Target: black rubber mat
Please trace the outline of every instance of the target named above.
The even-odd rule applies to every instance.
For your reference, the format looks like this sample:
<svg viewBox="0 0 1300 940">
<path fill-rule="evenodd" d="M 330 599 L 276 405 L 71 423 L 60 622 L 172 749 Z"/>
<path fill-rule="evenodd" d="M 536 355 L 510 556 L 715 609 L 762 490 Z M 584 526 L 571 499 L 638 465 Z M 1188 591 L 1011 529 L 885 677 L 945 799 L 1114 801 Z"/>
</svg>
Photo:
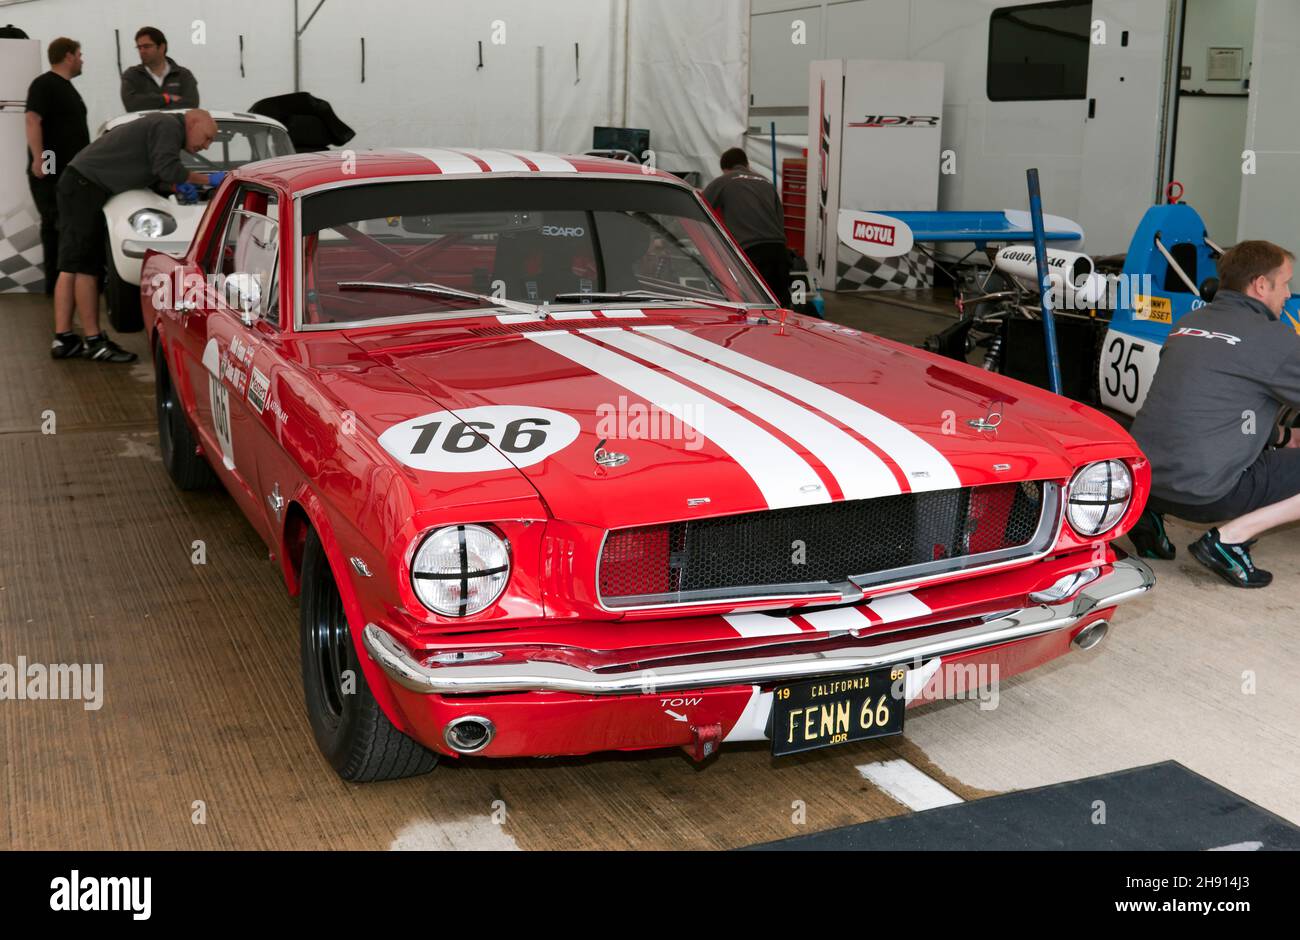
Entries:
<svg viewBox="0 0 1300 940">
<path fill-rule="evenodd" d="M 1181 765 L 1171 761 L 1063 783 L 753 846 L 761 850 L 1103 850 L 1186 851 L 1231 847 L 1249 850 L 1300 850 L 1300 828 Z"/>
</svg>

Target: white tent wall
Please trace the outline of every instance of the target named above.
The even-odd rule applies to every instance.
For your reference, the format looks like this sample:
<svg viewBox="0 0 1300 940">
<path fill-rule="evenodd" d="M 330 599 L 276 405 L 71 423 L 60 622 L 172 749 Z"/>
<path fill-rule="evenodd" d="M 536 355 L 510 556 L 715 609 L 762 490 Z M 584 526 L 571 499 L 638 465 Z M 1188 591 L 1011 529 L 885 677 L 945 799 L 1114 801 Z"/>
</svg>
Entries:
<svg viewBox="0 0 1300 940">
<path fill-rule="evenodd" d="M 697 171 L 710 179 L 721 151 L 743 140 L 747 88 L 748 0 L 547 0 L 326 0 L 302 37 L 301 88 L 329 101 L 338 115 L 358 132 L 353 147 L 452 145 L 521 147 L 580 152 L 590 148 L 594 125 L 649 127 L 659 167 Z M 293 5 L 291 0 L 176 0 L 162 7 L 153 0 L 35 0 L 1 8 L 2 20 L 19 26 L 43 43 L 63 34 L 81 40 L 87 67 L 76 84 L 87 104 L 92 131 L 121 110 L 113 30 L 120 30 L 123 66 L 138 64 L 132 36 L 141 25 L 154 25 L 167 33 L 172 58 L 195 72 L 205 107 L 239 110 L 263 97 L 293 91 Z M 300 0 L 303 21 L 315 10 L 316 0 Z M 361 37 L 366 38 L 366 77 L 361 81 Z M 244 76 L 239 71 L 239 34 L 244 38 Z M 203 43 L 194 44 L 196 21 L 202 21 Z M 483 69 L 479 68 L 478 42 L 483 42 Z"/>
<path fill-rule="evenodd" d="M 1300 178 L 1300 128 L 1295 119 L 1295 104 L 1300 98 L 1300 5 L 1293 0 L 1258 0 L 1255 30 L 1254 53 L 1246 133 L 1245 149 L 1254 153 L 1255 173 L 1243 175 L 1238 233 L 1241 238 L 1270 240 L 1300 252 L 1296 221 L 1300 216 L 1300 190 L 1295 181 Z M 1293 289 L 1300 289 L 1300 274 L 1292 282 Z"/>
<path fill-rule="evenodd" d="M 61 35 L 81 41 L 85 71 L 74 83 L 86 103 L 92 135 L 103 122 L 122 113 L 114 29 L 119 30 L 123 68 L 140 63 L 134 47 L 134 32 L 147 24 L 161 29 L 168 36 L 170 57 L 195 72 L 204 106 L 222 109 L 244 109 L 262 97 L 292 90 L 292 5 L 279 0 L 192 0 L 161 5 L 153 0 L 114 0 L 105 3 L 86 0 L 36 0 L 0 9 L 0 21 L 11 22 L 42 42 L 42 63 L 47 42 Z M 239 34 L 243 32 L 245 78 L 239 74 Z M 202 20 L 204 43 L 193 43 L 195 20 Z"/>
<path fill-rule="evenodd" d="M 628 125 L 651 129 L 651 144 L 659 167 L 671 171 L 692 170 L 700 173 L 706 183 L 718 174 L 718 160 L 723 150 L 744 145 L 747 121 L 749 34 L 749 0 L 630 0 Z"/>
<path fill-rule="evenodd" d="M 494 0 L 478 3 L 461 0 L 414 3 L 409 0 L 328 0 L 303 36 L 302 88 L 331 102 L 336 112 L 358 132 L 353 147 L 455 145 L 580 150 L 591 148 L 592 125 L 611 123 L 621 102 L 621 79 L 611 88 L 611 56 L 617 73 L 621 71 L 623 37 L 619 22 L 623 4 L 614 0 Z M 360 37 L 366 37 L 366 81 L 360 82 Z M 315 0 L 303 0 L 304 17 Z M 478 68 L 481 41 L 483 68 Z"/>
</svg>

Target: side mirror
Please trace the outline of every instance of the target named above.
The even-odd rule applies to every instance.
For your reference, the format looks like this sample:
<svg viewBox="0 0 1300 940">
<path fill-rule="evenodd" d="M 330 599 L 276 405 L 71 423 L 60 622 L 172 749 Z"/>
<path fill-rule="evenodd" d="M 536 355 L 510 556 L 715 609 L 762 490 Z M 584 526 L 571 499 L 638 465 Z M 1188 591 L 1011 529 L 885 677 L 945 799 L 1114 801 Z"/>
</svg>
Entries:
<svg viewBox="0 0 1300 940">
<path fill-rule="evenodd" d="M 235 273 L 225 278 L 224 291 L 227 304 L 240 312 L 241 319 L 245 326 L 252 326 L 260 316 L 262 311 L 260 285 L 257 276 L 249 273 Z"/>
</svg>

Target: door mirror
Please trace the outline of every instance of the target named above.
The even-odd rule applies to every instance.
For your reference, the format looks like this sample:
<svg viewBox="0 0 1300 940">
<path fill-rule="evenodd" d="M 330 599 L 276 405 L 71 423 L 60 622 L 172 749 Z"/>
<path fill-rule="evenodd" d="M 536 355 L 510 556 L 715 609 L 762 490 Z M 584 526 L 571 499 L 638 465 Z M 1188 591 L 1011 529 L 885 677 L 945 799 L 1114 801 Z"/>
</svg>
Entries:
<svg viewBox="0 0 1300 940">
<path fill-rule="evenodd" d="M 252 326 L 262 314 L 262 301 L 259 281 L 256 275 L 248 273 L 234 273 L 225 279 L 224 290 L 226 303 L 240 313 L 241 319 L 245 326 Z"/>
</svg>

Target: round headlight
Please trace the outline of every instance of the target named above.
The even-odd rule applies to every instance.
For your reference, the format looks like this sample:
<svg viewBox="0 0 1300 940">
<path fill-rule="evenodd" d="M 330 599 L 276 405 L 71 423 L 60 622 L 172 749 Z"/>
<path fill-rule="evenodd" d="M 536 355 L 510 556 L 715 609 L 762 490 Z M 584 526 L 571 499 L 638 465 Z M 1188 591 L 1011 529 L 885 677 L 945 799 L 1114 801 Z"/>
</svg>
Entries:
<svg viewBox="0 0 1300 940">
<path fill-rule="evenodd" d="M 1091 537 L 1103 534 L 1115 526 L 1128 508 L 1132 493 L 1132 476 L 1126 465 L 1119 460 L 1108 460 L 1088 465 L 1077 472 L 1070 483 L 1068 499 L 1068 519 L 1074 530 L 1082 536 Z"/>
<path fill-rule="evenodd" d="M 144 209 L 133 213 L 129 219 L 129 223 L 136 234 L 150 238 L 159 238 L 176 230 L 176 221 L 170 214 L 158 210 Z"/>
<path fill-rule="evenodd" d="M 492 604 L 501 594 L 508 580 L 510 563 L 507 543 L 489 529 L 475 525 L 459 525 L 439 529 L 427 536 L 416 551 L 412 564 L 412 586 L 420 601 L 435 613 L 450 617 L 466 617 L 480 612 Z"/>
</svg>

